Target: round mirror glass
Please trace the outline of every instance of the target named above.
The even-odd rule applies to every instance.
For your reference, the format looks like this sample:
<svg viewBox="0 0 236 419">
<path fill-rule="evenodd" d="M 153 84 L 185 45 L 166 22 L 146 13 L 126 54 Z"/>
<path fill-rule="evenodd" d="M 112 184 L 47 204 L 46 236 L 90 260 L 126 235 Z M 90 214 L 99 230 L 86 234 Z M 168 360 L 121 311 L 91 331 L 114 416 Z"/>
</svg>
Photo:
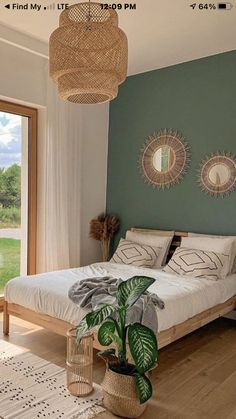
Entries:
<svg viewBox="0 0 236 419">
<path fill-rule="evenodd" d="M 184 139 L 181 133 L 170 129 L 159 130 L 159 133 L 155 133 L 146 140 L 141 151 L 139 162 L 140 169 L 145 181 L 146 182 L 159 189 L 169 188 L 171 186 L 179 182 L 184 176 L 189 165 L 190 157 L 189 148 Z"/>
<path fill-rule="evenodd" d="M 175 155 L 173 150 L 170 146 L 166 145 L 163 145 L 156 150 L 153 156 L 153 165 L 156 170 L 160 172 L 168 172 L 171 168 L 173 165 L 175 161 Z"/>
<path fill-rule="evenodd" d="M 225 184 L 229 181 L 230 177 L 230 169 L 224 164 L 220 163 L 212 166 L 209 171 L 209 179 L 212 184 L 217 186 L 221 186 Z"/>
<path fill-rule="evenodd" d="M 202 162 L 199 171 L 199 183 L 201 186 L 203 191 L 215 197 L 228 195 L 231 192 L 236 188 L 236 161 L 234 155 L 228 152 L 227 154 L 216 154 L 209 157 L 207 156 Z"/>
</svg>

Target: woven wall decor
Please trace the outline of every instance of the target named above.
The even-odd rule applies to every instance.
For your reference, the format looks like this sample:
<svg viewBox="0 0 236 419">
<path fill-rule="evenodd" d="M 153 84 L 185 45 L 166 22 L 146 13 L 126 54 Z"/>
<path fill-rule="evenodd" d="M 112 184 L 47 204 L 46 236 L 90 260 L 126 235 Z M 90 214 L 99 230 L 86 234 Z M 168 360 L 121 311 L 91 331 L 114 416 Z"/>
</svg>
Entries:
<svg viewBox="0 0 236 419">
<path fill-rule="evenodd" d="M 128 44 L 126 35 L 118 26 L 118 16 L 115 10 L 102 8 L 101 3 L 88 2 L 76 4 L 63 11 L 60 16 L 59 27 L 51 34 L 49 44 L 49 61 L 50 75 L 57 84 L 60 97 L 64 100 L 76 103 L 87 104 L 103 103 L 114 99 L 118 93 L 118 86 L 126 79 L 127 73 L 128 51 Z"/>
<path fill-rule="evenodd" d="M 236 187 L 236 159 L 234 155 L 230 153 L 219 153 L 208 156 L 202 161 L 198 174 L 198 182 L 202 190 L 212 196 L 217 197 L 223 197 L 231 193 Z"/>
<path fill-rule="evenodd" d="M 155 133 L 149 137 L 142 148 L 139 163 L 140 170 L 145 182 L 149 183 L 154 187 L 161 189 L 168 188 L 181 180 L 186 172 L 190 161 L 190 157 L 189 148 L 184 139 L 181 133 L 170 129 L 165 129 Z"/>
</svg>

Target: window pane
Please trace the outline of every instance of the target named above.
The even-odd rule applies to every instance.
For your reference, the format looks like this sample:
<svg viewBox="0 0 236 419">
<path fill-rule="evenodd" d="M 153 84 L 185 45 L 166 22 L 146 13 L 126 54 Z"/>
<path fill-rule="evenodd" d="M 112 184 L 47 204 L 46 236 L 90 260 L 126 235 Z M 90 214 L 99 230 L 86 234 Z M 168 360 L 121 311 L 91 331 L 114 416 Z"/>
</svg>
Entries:
<svg viewBox="0 0 236 419">
<path fill-rule="evenodd" d="M 0 112 L 0 293 L 2 293 L 6 282 L 10 279 L 21 274 L 25 274 L 27 270 L 27 199 L 28 181 L 27 177 L 28 167 L 28 118 L 17 115 L 4 112 Z"/>
</svg>

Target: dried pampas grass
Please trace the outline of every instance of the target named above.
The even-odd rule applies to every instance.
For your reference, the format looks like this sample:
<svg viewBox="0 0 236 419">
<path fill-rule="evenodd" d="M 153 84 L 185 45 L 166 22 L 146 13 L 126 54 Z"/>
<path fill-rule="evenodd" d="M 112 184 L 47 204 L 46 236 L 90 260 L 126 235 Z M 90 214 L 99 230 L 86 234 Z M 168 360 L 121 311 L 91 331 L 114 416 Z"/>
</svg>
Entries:
<svg viewBox="0 0 236 419">
<path fill-rule="evenodd" d="M 90 237 L 101 242 L 103 261 L 108 261 L 109 257 L 110 244 L 111 240 L 117 231 L 119 227 L 119 221 L 117 217 L 113 215 L 109 215 L 101 214 L 95 219 L 91 220 L 90 225 Z"/>
</svg>

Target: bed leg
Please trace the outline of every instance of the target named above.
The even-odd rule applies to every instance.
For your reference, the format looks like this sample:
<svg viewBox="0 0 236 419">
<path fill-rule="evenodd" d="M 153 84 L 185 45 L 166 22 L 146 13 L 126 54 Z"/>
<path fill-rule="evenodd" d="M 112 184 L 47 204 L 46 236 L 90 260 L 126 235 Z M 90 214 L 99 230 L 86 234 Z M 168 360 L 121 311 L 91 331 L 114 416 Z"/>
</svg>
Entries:
<svg viewBox="0 0 236 419">
<path fill-rule="evenodd" d="M 4 306 L 3 319 L 3 334 L 6 336 L 10 335 L 9 334 L 9 319 L 8 308 L 8 304 L 5 300 L 4 302 Z"/>
</svg>

